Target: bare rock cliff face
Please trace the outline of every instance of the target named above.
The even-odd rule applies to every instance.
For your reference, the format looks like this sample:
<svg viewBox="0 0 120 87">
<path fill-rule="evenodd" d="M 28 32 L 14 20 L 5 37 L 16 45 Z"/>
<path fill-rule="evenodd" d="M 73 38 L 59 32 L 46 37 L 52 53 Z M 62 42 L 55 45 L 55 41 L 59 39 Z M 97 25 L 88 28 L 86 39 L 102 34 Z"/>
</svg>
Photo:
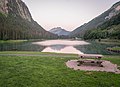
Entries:
<svg viewBox="0 0 120 87">
<path fill-rule="evenodd" d="M 27 7 L 23 1 L 21 0 L 0 0 L 0 12 L 6 15 L 10 14 L 14 16 L 15 17 L 20 17 L 31 22 L 33 20 L 29 11 Z"/>
<path fill-rule="evenodd" d="M 8 14 L 8 8 L 7 3 L 8 5 L 8 0 L 0 0 L 0 12 L 4 14 Z"/>
<path fill-rule="evenodd" d="M 111 10 L 108 15 L 108 16 L 105 17 L 105 19 L 110 19 L 114 16 L 115 16 L 120 13 L 120 2 L 118 3 L 117 3 L 110 8 Z"/>
</svg>

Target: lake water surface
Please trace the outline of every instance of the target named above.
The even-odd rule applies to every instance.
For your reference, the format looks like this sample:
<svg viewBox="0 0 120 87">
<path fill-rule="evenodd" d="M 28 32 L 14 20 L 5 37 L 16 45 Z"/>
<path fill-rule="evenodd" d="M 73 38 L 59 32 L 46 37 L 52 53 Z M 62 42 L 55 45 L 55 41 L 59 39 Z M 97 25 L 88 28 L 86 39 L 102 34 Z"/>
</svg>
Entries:
<svg viewBox="0 0 120 87">
<path fill-rule="evenodd" d="M 75 41 L 71 40 L 45 40 L 47 41 L 36 42 L 32 43 L 34 44 L 42 46 L 46 46 L 46 48 L 41 51 L 44 52 L 50 52 L 63 53 L 71 53 L 78 54 L 82 54 L 84 53 L 74 47 L 75 46 L 81 46 L 90 44 L 90 43 L 83 41 L 77 41 L 73 40 Z"/>
<path fill-rule="evenodd" d="M 88 53 L 103 54 L 115 54 L 117 53 L 110 52 L 105 49 L 108 47 L 112 47 L 117 46 L 119 45 L 103 44 L 95 42 L 94 41 L 90 42 L 75 40 L 46 40 L 44 41 L 31 42 L 15 43 L 8 43 L 0 44 L 0 51 L 10 51 L 14 50 L 23 51 L 32 51 L 47 52 L 63 53 L 70 53 L 79 54 Z"/>
</svg>

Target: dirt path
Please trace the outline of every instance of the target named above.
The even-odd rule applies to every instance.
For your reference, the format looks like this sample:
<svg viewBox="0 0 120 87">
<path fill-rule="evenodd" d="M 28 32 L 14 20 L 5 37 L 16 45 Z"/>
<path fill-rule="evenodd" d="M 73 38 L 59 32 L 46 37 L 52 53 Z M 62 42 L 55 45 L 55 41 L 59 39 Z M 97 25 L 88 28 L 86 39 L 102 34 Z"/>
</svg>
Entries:
<svg viewBox="0 0 120 87">
<path fill-rule="evenodd" d="M 48 57 L 76 57 L 77 59 L 77 56 L 75 55 L 62 54 L 0 54 L 0 56 L 35 56 Z"/>
</svg>

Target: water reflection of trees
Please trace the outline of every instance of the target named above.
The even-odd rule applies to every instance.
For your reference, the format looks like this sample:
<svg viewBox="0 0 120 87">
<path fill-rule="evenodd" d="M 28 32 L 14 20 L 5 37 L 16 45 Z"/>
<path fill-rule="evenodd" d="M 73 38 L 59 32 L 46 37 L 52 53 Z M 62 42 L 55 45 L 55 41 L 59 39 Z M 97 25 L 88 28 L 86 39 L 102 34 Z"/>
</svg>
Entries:
<svg viewBox="0 0 120 87">
<path fill-rule="evenodd" d="M 26 42 L 22 43 L 8 43 L 0 44 L 0 51 L 42 51 L 45 47 L 44 46 L 36 45 L 35 45 L 30 42 Z"/>
<path fill-rule="evenodd" d="M 81 45 L 77 46 L 74 46 L 75 48 L 85 53 L 92 54 L 90 53 L 97 54 L 114 54 L 116 53 L 112 53 L 106 50 L 107 47 L 111 47 L 115 45 L 105 44 L 103 44 L 94 42 L 90 42 L 92 43 L 88 45 L 79 46 Z"/>
</svg>

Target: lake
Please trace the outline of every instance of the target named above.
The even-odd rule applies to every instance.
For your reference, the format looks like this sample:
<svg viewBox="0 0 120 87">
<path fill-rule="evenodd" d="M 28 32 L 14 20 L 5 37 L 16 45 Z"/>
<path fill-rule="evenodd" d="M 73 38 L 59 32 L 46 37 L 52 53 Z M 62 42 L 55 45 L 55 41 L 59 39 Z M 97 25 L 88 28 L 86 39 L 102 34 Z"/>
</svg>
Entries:
<svg viewBox="0 0 120 87">
<path fill-rule="evenodd" d="M 63 53 L 67 53 L 82 54 L 87 53 L 102 54 L 118 54 L 116 53 L 110 52 L 105 49 L 108 47 L 112 47 L 117 46 L 119 45 L 108 44 L 104 44 L 97 42 L 93 41 L 89 42 L 77 40 L 47 40 L 43 41 L 31 42 L 13 43 L 3 43 L 5 44 L 1 43 L 0 46 L 0 51 L 16 51 L 14 50 L 21 51 L 32 51 L 47 52 Z"/>
</svg>

